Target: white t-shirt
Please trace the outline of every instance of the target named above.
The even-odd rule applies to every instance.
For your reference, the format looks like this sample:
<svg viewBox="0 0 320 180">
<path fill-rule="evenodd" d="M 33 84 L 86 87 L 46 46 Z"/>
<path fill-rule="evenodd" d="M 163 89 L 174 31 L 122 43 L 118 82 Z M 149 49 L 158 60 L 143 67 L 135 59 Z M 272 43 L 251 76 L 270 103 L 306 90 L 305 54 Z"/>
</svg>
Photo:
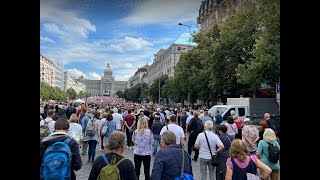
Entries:
<svg viewBox="0 0 320 180">
<path fill-rule="evenodd" d="M 197 138 L 195 144 L 198 144 L 200 147 L 199 153 L 199 157 L 205 159 L 211 159 L 211 156 L 206 138 L 204 134 L 204 131 L 197 136 Z M 212 154 L 212 155 L 216 155 L 216 145 L 218 146 L 222 145 L 222 143 L 219 137 L 211 131 L 207 131 L 207 129 L 205 132 L 208 138 L 208 139 L 210 146 Z"/>
<path fill-rule="evenodd" d="M 123 121 L 123 118 L 121 114 L 117 113 L 113 113 L 112 115 L 113 117 L 113 121 L 117 122 L 116 123 L 116 128 L 117 130 L 121 129 L 121 121 Z"/>
<path fill-rule="evenodd" d="M 69 124 L 69 128 L 68 132 L 69 136 L 73 138 L 75 140 L 76 140 L 77 143 L 80 144 L 80 140 L 82 139 L 82 128 L 80 124 L 76 123 L 71 123 Z"/>
<path fill-rule="evenodd" d="M 185 137 L 183 129 L 179 126 L 175 124 L 168 124 L 168 125 L 163 127 L 161 130 L 160 135 L 162 135 L 166 130 L 167 132 L 167 128 L 168 126 L 168 130 L 173 132 L 176 136 L 176 144 L 180 144 L 180 139 Z"/>
<path fill-rule="evenodd" d="M 44 125 L 45 121 L 46 122 L 48 123 L 48 127 L 50 131 L 50 133 L 53 133 L 54 132 L 54 128 L 55 122 L 52 118 L 47 117 L 46 119 L 40 121 L 40 126 Z"/>
</svg>

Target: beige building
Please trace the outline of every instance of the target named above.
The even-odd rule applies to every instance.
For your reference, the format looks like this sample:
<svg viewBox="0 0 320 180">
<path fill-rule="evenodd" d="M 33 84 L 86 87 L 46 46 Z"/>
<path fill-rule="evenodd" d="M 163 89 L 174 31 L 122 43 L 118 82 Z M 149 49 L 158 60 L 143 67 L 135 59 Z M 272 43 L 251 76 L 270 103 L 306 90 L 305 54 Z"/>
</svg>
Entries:
<svg viewBox="0 0 320 180">
<path fill-rule="evenodd" d="M 63 65 L 55 63 L 47 58 L 41 54 L 40 55 L 40 82 L 44 82 L 51 86 L 55 87 L 59 87 L 62 91 L 64 88 L 64 80 Z"/>
<path fill-rule="evenodd" d="M 132 82 L 133 86 L 137 86 L 136 85 L 143 82 L 142 79 L 145 74 L 147 74 L 147 72 L 150 66 L 147 64 L 143 66 L 144 67 L 138 68 L 138 69 L 135 73 L 132 79 Z M 145 82 L 145 77 L 144 80 Z"/>
<path fill-rule="evenodd" d="M 165 49 L 160 49 L 154 57 L 153 62 L 150 66 L 148 70 L 148 82 L 149 86 L 153 84 L 155 80 L 163 75 L 168 75 L 168 77 L 173 77 L 174 75 L 174 69 L 180 58 L 181 54 L 186 52 L 192 48 L 193 47 L 198 45 L 191 40 L 193 40 L 190 34 L 188 33 L 183 33 L 169 48 Z"/>
<path fill-rule="evenodd" d="M 64 88 L 66 92 L 69 88 L 70 88 L 74 89 L 77 93 L 77 95 L 80 91 L 85 92 L 86 92 L 86 86 L 85 84 L 70 76 L 69 75 L 67 71 L 65 71 L 64 74 Z"/>
<path fill-rule="evenodd" d="M 93 96 L 108 96 L 115 97 L 118 90 L 123 91 L 127 88 L 127 81 L 115 81 L 113 76 L 112 75 L 112 71 L 108 62 L 106 69 L 104 70 L 104 74 L 101 80 L 92 80 L 84 79 L 83 75 L 79 77 L 79 81 L 84 83 L 86 86 L 86 92 L 90 93 Z"/>
<path fill-rule="evenodd" d="M 216 21 L 220 21 L 218 22 L 224 21 L 226 17 L 229 10 L 234 7 L 235 8 L 239 7 L 244 0 L 204 0 L 206 1 L 202 1 L 200 7 L 199 11 L 199 15 L 197 18 L 197 23 L 201 25 L 200 31 L 205 31 Z M 256 2 L 255 0 L 251 0 L 253 4 L 254 3 Z"/>
</svg>

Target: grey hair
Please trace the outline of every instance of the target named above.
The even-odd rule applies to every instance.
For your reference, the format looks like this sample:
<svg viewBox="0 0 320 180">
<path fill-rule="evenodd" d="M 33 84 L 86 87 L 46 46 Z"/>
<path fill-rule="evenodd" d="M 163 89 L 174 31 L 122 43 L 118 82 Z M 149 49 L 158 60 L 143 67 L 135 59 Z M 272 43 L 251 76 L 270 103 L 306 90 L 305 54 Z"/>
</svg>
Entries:
<svg viewBox="0 0 320 180">
<path fill-rule="evenodd" d="M 108 140 L 108 143 L 107 148 L 110 150 L 117 150 L 125 143 L 126 139 L 126 137 L 124 133 L 120 131 L 116 131 L 112 132 Z"/>
<path fill-rule="evenodd" d="M 165 131 L 161 136 L 161 140 L 164 144 L 168 146 L 171 145 L 175 145 L 176 143 L 176 135 L 171 131 Z"/>
<path fill-rule="evenodd" d="M 213 130 L 213 122 L 209 120 L 208 119 L 205 123 L 205 129 L 208 130 Z"/>
</svg>

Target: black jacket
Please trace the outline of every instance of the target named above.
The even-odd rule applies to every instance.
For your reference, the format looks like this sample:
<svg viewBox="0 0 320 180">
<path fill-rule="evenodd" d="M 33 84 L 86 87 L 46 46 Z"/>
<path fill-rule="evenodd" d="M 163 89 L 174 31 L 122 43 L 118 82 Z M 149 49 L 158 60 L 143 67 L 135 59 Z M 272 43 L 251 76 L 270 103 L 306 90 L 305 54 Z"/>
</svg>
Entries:
<svg viewBox="0 0 320 180">
<path fill-rule="evenodd" d="M 66 140 L 69 136 L 65 133 L 57 132 L 49 135 L 49 136 L 42 139 L 42 142 L 40 142 L 40 166 L 42 163 L 42 159 L 45 152 L 47 148 L 48 147 L 56 142 L 62 142 Z M 69 144 L 68 144 L 71 150 L 72 155 L 71 166 L 72 171 L 71 172 L 71 179 L 74 180 L 76 179 L 75 175 L 73 171 L 74 170 L 78 171 L 82 166 L 82 160 L 79 151 L 77 142 L 73 139 L 72 139 Z"/>
<path fill-rule="evenodd" d="M 121 162 L 118 166 L 119 171 L 121 180 L 137 180 L 137 179 L 135 171 L 133 164 L 129 159 L 125 159 L 125 160 Z M 96 180 L 99 174 L 101 169 L 106 166 L 106 164 L 102 156 L 98 156 L 100 157 L 97 157 L 91 169 L 90 175 L 88 179 L 89 180 Z M 107 153 L 106 156 L 108 161 L 111 162 L 112 156 L 115 155 L 116 159 L 116 163 L 124 157 L 120 155 L 115 153 L 109 152 L 111 153 Z"/>
</svg>

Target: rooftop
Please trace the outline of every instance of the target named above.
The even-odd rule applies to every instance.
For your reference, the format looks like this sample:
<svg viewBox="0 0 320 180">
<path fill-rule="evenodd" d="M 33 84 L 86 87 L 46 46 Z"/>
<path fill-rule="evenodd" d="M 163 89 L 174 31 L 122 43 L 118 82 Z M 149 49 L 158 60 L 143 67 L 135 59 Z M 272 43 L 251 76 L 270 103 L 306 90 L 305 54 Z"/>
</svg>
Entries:
<svg viewBox="0 0 320 180">
<path fill-rule="evenodd" d="M 191 33 L 183 33 L 173 44 L 181 45 L 185 45 L 198 46 L 196 45 L 198 44 L 193 42 L 193 37 L 189 34 Z"/>
</svg>

